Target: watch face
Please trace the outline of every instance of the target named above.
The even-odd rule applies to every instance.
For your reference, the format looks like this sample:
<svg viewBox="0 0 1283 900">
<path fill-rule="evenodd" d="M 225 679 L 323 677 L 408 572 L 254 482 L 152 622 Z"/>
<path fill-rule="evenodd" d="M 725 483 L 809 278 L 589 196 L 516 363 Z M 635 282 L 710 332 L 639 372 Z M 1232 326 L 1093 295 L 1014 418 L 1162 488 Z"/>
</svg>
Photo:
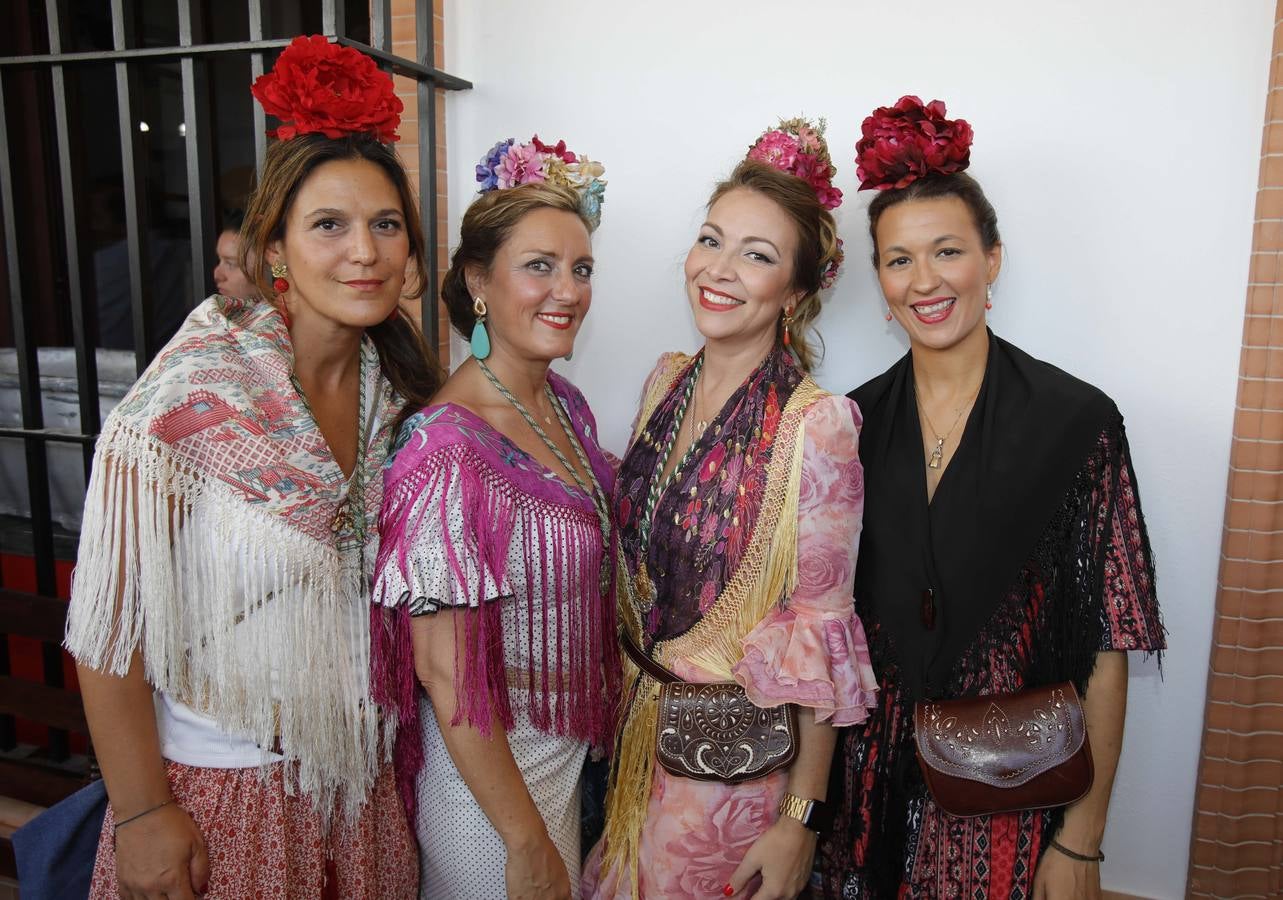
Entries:
<svg viewBox="0 0 1283 900">
<path fill-rule="evenodd" d="M 824 833 L 830 830 L 833 818 L 833 810 L 830 805 L 822 801 L 813 801 L 809 804 L 803 824 L 810 829 L 819 833 Z"/>
</svg>

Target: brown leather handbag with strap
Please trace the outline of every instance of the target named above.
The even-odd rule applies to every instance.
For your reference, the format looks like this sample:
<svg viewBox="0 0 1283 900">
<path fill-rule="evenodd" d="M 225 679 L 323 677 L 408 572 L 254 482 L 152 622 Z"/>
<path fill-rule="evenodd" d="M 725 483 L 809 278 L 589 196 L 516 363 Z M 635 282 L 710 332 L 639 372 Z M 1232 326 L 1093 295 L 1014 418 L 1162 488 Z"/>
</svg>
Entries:
<svg viewBox="0 0 1283 900">
<path fill-rule="evenodd" d="M 626 631 L 620 636 L 624 650 L 637 667 L 660 684 L 655 751 L 660 766 L 673 775 L 699 780 L 738 783 L 760 778 L 791 763 L 797 754 L 797 712 L 793 704 L 767 708 L 758 707 L 748 699 L 745 689 L 736 682 L 702 683 L 685 682 L 648 657 Z"/>
<path fill-rule="evenodd" d="M 1012 694 L 917 702 L 913 711 L 918 762 L 932 796 L 940 807 L 954 816 L 966 817 L 1061 806 L 1082 798 L 1090 789 L 1093 779 L 1093 766 L 1081 701 L 1072 683 L 1065 682 Z"/>
</svg>

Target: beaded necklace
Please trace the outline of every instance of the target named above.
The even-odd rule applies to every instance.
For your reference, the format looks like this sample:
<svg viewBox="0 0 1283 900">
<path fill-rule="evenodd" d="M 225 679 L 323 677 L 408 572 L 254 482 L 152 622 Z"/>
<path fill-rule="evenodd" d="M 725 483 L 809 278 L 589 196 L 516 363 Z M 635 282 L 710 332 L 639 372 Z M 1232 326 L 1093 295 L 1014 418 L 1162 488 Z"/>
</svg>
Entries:
<svg viewBox="0 0 1283 900">
<path fill-rule="evenodd" d="M 691 374 L 675 411 L 674 423 L 664 445 L 657 456 L 655 471 L 651 478 L 646 503 L 639 526 L 640 548 L 638 557 L 643 559 L 648 548 L 655 510 L 660 496 L 684 468 L 695 450 L 700 435 L 694 435 L 682 458 L 665 479 L 662 474 L 671 458 L 705 359 L 701 353 L 692 368 Z"/>
<path fill-rule="evenodd" d="M 365 547 L 367 535 L 367 525 L 364 504 L 366 480 L 366 460 L 370 430 L 372 426 L 373 409 L 369 407 L 365 384 L 369 376 L 367 355 L 363 346 L 360 352 L 358 372 L 359 383 L 357 432 L 358 436 L 356 456 L 345 499 L 339 506 L 331 523 L 331 530 L 336 536 L 336 540 L 342 540 L 344 532 L 349 532 L 360 547 L 360 562 L 362 578 L 364 584 Z M 317 422 L 316 416 L 296 374 L 291 372 L 291 382 L 305 409 L 313 421 Z"/>
<path fill-rule="evenodd" d="M 560 403 L 545 379 L 544 391 L 557 417 L 559 423 L 579 462 L 588 476 L 591 486 L 584 479 L 550 438 L 527 409 L 499 380 L 482 360 L 478 358 L 476 363 L 487 379 L 504 398 L 513 406 L 556 458 L 575 483 L 591 500 L 598 518 L 603 550 L 603 563 L 600 583 L 602 596 L 607 596 L 613 576 L 611 561 L 611 514 L 608 501 L 592 467 Z"/>
</svg>

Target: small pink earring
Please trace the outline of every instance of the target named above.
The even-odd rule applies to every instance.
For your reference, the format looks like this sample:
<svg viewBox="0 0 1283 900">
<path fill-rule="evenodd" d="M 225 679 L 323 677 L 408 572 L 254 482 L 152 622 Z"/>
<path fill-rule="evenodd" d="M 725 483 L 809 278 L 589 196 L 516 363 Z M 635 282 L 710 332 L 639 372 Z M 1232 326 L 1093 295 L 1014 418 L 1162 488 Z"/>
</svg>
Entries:
<svg viewBox="0 0 1283 900">
<path fill-rule="evenodd" d="M 888 322 L 892 321 L 893 316 L 888 306 L 885 316 L 885 320 Z"/>
<path fill-rule="evenodd" d="M 992 310 L 993 306 L 992 299 L 992 289 L 991 285 L 987 285 L 987 297 L 985 305 L 985 310 Z"/>
</svg>

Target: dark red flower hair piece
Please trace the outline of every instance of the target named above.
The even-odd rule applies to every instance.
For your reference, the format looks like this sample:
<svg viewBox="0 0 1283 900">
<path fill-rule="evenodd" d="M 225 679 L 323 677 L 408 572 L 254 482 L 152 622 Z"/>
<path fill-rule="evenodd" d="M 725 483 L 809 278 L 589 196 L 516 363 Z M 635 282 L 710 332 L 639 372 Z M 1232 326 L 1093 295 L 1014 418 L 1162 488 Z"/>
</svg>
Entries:
<svg viewBox="0 0 1283 900">
<path fill-rule="evenodd" d="M 880 190 L 903 188 L 915 180 L 931 173 L 952 174 L 965 170 L 969 164 L 969 150 L 973 137 L 971 126 L 963 119 L 947 120 L 945 104 L 938 99 L 924 105 L 920 98 L 909 95 L 901 98 L 894 106 L 878 108 L 862 122 L 862 137 L 856 144 L 857 175 L 861 190 L 871 189 Z"/>
<path fill-rule="evenodd" d="M 338 138 L 347 134 L 369 133 L 382 143 L 395 143 L 403 105 L 395 92 L 392 78 L 378 67 L 371 58 L 352 48 L 329 42 L 323 35 L 298 36 L 282 51 L 272 71 L 256 79 L 250 90 L 265 112 L 281 120 L 282 125 L 267 135 L 283 140 L 307 133 L 320 133 L 330 138 Z"/>
</svg>

